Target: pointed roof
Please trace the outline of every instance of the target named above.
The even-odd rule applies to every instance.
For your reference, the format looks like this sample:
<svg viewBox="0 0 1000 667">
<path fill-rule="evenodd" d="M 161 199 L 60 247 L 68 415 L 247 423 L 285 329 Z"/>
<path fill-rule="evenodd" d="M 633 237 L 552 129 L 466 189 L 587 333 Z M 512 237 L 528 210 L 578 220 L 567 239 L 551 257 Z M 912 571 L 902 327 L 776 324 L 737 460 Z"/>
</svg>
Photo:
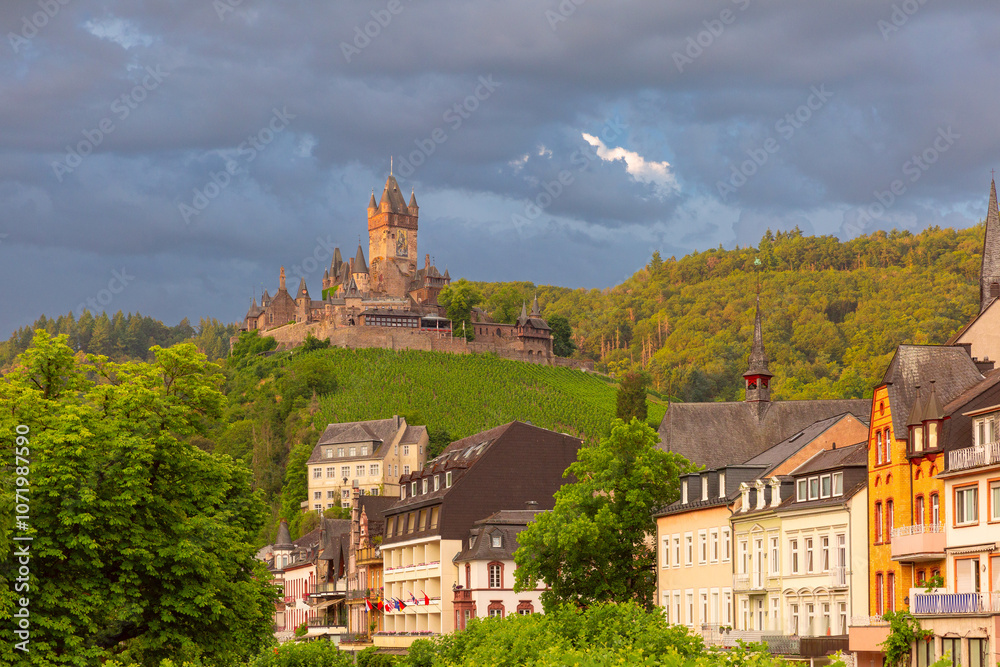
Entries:
<svg viewBox="0 0 1000 667">
<path fill-rule="evenodd" d="M 335 277 L 339 274 L 341 265 L 343 262 L 341 252 L 339 247 L 336 247 L 334 251 L 333 257 L 331 261 L 330 270 L 330 275 Z"/>
<path fill-rule="evenodd" d="M 405 201 L 402 196 L 397 181 L 391 173 L 387 179 L 386 184 L 381 197 L 380 204 L 388 204 L 390 212 L 397 213 L 409 214 L 408 208 Z"/>
<path fill-rule="evenodd" d="M 921 426 L 924 419 L 924 409 L 920 392 L 920 385 L 915 386 L 916 394 L 913 403 L 910 409 L 907 422 L 907 426 Z"/>
<path fill-rule="evenodd" d="M 249 318 L 258 316 L 263 310 L 258 306 L 255 298 L 252 298 L 252 303 L 249 309 L 246 317 Z"/>
<path fill-rule="evenodd" d="M 355 273 L 367 274 L 369 272 L 361 244 L 359 245 L 355 259 L 353 269 Z"/>
<path fill-rule="evenodd" d="M 411 188 L 411 195 L 408 206 L 410 208 L 418 208 L 417 202 L 415 198 L 415 194 L 413 190 Z"/>
<path fill-rule="evenodd" d="M 372 191 L 372 192 L 368 206 L 369 209 L 375 209 L 377 208 L 377 204 L 374 198 L 374 191 Z"/>
<path fill-rule="evenodd" d="M 533 303 L 531 313 L 531 317 L 535 318 L 539 318 L 541 317 L 539 304 L 537 294 L 534 296 Z"/>
<path fill-rule="evenodd" d="M 981 267 L 981 305 L 980 312 L 984 311 L 992 300 L 989 285 L 1000 280 L 1000 212 L 998 206 L 995 181 L 991 180 L 990 196 L 988 206 Z"/>
<path fill-rule="evenodd" d="M 521 312 L 517 320 L 517 324 L 521 326 L 528 320 L 528 316 L 525 302 L 522 300 L 522 307 Z"/>
<path fill-rule="evenodd" d="M 444 279 L 450 281 L 450 274 L 447 268 L 443 276 Z"/>
<path fill-rule="evenodd" d="M 292 542 L 288 526 L 287 519 L 282 518 L 279 523 L 276 540 L 274 545 L 288 547 L 292 546 Z"/>
<path fill-rule="evenodd" d="M 929 397 L 923 407 L 924 412 L 922 418 L 924 421 L 933 420 L 940 420 L 944 419 L 945 415 L 941 402 L 937 394 L 934 380 L 931 380 L 931 388 Z"/>
<path fill-rule="evenodd" d="M 297 293 L 298 296 L 301 297 L 303 296 L 308 297 L 308 291 L 304 277 L 300 278 L 300 284 Z"/>
<path fill-rule="evenodd" d="M 748 362 L 748 369 L 744 376 L 745 377 L 753 375 L 762 376 L 773 377 L 768 368 L 768 361 L 762 338 L 762 333 L 759 292 L 756 299 L 756 307 L 753 338 Z"/>
</svg>

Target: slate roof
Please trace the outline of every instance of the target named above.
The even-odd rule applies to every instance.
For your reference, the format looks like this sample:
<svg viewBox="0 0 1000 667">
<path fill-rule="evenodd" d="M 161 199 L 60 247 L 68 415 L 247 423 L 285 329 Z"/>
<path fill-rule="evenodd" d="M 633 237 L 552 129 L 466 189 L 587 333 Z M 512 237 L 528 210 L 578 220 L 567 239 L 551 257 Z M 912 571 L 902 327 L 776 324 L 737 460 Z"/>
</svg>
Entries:
<svg viewBox="0 0 1000 667">
<path fill-rule="evenodd" d="M 1000 279 L 1000 212 L 998 206 L 995 181 L 991 180 L 991 184 L 983 246 L 980 277 L 981 287 L 981 313 L 996 299 L 989 294 L 989 284 Z"/>
<path fill-rule="evenodd" d="M 427 432 L 427 426 L 415 426 L 407 425 L 406 429 L 400 440 L 400 444 L 417 444 Z"/>
<path fill-rule="evenodd" d="M 369 539 L 375 536 L 384 535 L 385 519 L 385 512 L 398 501 L 398 498 L 393 496 L 381 496 L 366 495 L 358 497 L 359 507 L 363 509 L 368 521 L 368 533 Z"/>
<path fill-rule="evenodd" d="M 799 476 L 841 467 L 852 466 L 867 466 L 867 442 L 862 442 L 853 445 L 821 451 L 790 473 L 793 476 Z"/>
<path fill-rule="evenodd" d="M 323 447 L 355 443 L 375 443 L 369 456 L 382 456 L 381 448 L 391 442 L 405 422 L 402 418 L 395 416 L 388 419 L 329 424 L 320 436 L 307 464 L 356 458 L 350 456 L 327 458 L 323 456 Z"/>
<path fill-rule="evenodd" d="M 354 273 L 365 274 L 369 273 L 368 267 L 364 255 L 363 250 L 361 245 L 359 244 L 353 266 Z"/>
<path fill-rule="evenodd" d="M 765 470 L 759 477 L 766 477 L 776 467 L 788 459 L 831 427 L 846 417 L 848 413 L 843 413 L 813 423 L 782 441 L 774 445 L 758 455 L 746 460 L 744 464 L 750 466 L 764 466 Z"/>
<path fill-rule="evenodd" d="M 887 390 L 892 416 L 893 435 L 897 438 L 906 437 L 907 429 L 906 424 L 917 394 L 917 384 L 927 390 L 931 380 L 935 380 L 935 390 L 942 403 L 947 403 L 964 391 L 984 379 L 982 375 L 964 347 L 935 345 L 899 345 L 884 375 L 882 383 L 888 385 Z"/>
<path fill-rule="evenodd" d="M 406 203 L 399 189 L 398 183 L 392 174 L 390 174 L 385 184 L 380 203 L 389 203 L 389 210 L 394 213 L 399 213 L 408 215 L 410 214 Z"/>
<path fill-rule="evenodd" d="M 463 540 L 463 548 L 452 560 L 457 563 L 478 560 L 512 560 L 514 551 L 518 548 L 517 536 L 537 514 L 544 510 L 504 510 L 476 522 L 474 527 L 470 532 L 470 537 L 475 539 L 470 547 L 468 539 Z M 498 533 L 501 538 L 501 547 L 492 547 L 492 537 Z"/>
<path fill-rule="evenodd" d="M 766 404 L 762 417 L 758 419 L 756 406 L 746 402 L 670 403 L 659 428 L 662 449 L 680 454 L 694 463 L 711 469 L 744 462 L 817 422 L 849 412 L 865 424 L 870 423 L 871 399 L 838 399 L 831 400 L 772 401 Z"/>
<path fill-rule="evenodd" d="M 280 521 L 274 546 L 281 547 L 290 547 L 292 543 L 287 521 L 285 519 L 281 519 Z"/>
<path fill-rule="evenodd" d="M 796 501 L 794 493 L 790 493 L 788 497 L 783 500 L 776 509 L 780 511 L 807 509 L 831 505 L 838 505 L 843 504 L 863 489 L 867 487 L 867 480 L 864 479 L 844 489 L 843 495 L 829 497 L 806 501 Z"/>
</svg>

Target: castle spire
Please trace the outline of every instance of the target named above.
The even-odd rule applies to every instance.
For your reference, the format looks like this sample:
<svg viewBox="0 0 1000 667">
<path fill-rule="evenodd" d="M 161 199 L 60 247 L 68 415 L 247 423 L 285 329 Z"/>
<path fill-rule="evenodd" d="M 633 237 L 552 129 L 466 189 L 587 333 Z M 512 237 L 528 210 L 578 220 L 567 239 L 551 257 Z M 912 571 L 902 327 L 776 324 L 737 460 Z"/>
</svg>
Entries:
<svg viewBox="0 0 1000 667">
<path fill-rule="evenodd" d="M 286 285 L 285 270 L 283 265 L 280 270 L 279 279 L 279 291 L 286 291 Z"/>
<path fill-rule="evenodd" d="M 983 247 L 980 279 L 981 313 L 995 299 L 1000 298 L 1000 212 L 998 212 L 998 206 L 995 181 L 991 179 L 991 185 Z"/>
<path fill-rule="evenodd" d="M 537 294 L 534 296 L 533 303 L 531 313 L 531 317 L 536 318 L 540 318 L 541 316 L 539 304 Z"/>
<path fill-rule="evenodd" d="M 746 395 L 745 400 L 749 403 L 765 404 L 770 402 L 770 393 L 769 386 L 770 380 L 773 376 L 768 369 L 768 361 L 763 341 L 761 320 L 760 297 L 758 292 L 756 299 L 754 330 L 750 353 L 748 361 L 748 369 L 743 375 L 746 385 Z"/>
</svg>

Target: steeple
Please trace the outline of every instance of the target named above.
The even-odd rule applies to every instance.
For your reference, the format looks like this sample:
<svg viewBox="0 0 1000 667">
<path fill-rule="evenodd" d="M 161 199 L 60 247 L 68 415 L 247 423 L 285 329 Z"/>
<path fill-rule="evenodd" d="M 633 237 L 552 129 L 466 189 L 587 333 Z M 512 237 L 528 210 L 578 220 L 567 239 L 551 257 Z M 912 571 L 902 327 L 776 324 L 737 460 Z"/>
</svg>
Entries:
<svg viewBox="0 0 1000 667">
<path fill-rule="evenodd" d="M 297 297 L 300 298 L 304 298 L 308 299 L 309 295 L 304 277 L 300 278 L 300 285 L 299 285 Z"/>
<path fill-rule="evenodd" d="M 991 186 L 984 238 L 981 269 L 981 305 L 980 312 L 983 312 L 993 299 L 1000 298 L 1000 212 L 998 212 L 998 205 L 995 181 L 991 179 Z"/>
<path fill-rule="evenodd" d="M 531 313 L 531 317 L 536 318 L 541 318 L 540 309 L 537 294 L 534 296 L 533 303 Z"/>
<path fill-rule="evenodd" d="M 378 208 L 382 209 L 383 206 L 387 206 L 389 211 L 393 213 L 409 214 L 410 213 L 399 189 L 398 183 L 392 174 L 390 174 L 385 185 Z"/>
<path fill-rule="evenodd" d="M 526 303 L 522 300 L 522 307 L 520 315 L 517 320 L 517 324 L 522 327 L 528 319 L 528 316 L 526 307 Z"/>
<path fill-rule="evenodd" d="M 362 246 L 359 244 L 356 256 L 354 261 L 353 272 L 366 274 L 369 273 L 367 264 L 364 257 Z"/>
<path fill-rule="evenodd" d="M 286 285 L 285 270 L 283 265 L 280 270 L 279 279 L 279 291 L 286 291 Z"/>
<path fill-rule="evenodd" d="M 770 391 L 769 386 L 770 380 L 773 376 L 768 369 L 768 361 L 763 342 L 762 332 L 759 291 L 756 298 L 754 329 L 752 343 L 748 363 L 748 370 L 743 375 L 746 385 L 746 402 L 770 403 Z"/>
<path fill-rule="evenodd" d="M 378 207 L 376 202 L 374 198 L 374 191 L 372 190 L 370 201 L 368 207 L 369 211 L 376 209 Z"/>
<path fill-rule="evenodd" d="M 292 542 L 288 526 L 287 519 L 281 518 L 279 524 L 276 541 L 274 546 L 292 547 Z"/>
<path fill-rule="evenodd" d="M 409 210 L 412 215 L 417 215 L 419 207 L 418 206 L 415 197 L 415 192 L 411 187 L 411 196 L 408 205 Z"/>
</svg>

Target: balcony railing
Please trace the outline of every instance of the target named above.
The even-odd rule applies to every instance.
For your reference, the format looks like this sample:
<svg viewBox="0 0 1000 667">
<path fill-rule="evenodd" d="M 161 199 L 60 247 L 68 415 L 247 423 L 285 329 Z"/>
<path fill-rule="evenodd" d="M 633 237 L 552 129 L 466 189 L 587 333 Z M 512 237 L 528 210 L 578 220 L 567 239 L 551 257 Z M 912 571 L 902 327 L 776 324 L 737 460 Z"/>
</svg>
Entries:
<svg viewBox="0 0 1000 667">
<path fill-rule="evenodd" d="M 970 593 L 949 593 L 915 594 L 911 610 L 915 615 L 954 614 L 967 614 L 1000 613 L 1000 591 L 992 592 Z"/>
<path fill-rule="evenodd" d="M 778 586 L 778 580 L 762 572 L 752 572 L 754 573 L 737 574 L 733 575 L 733 589 L 739 591 L 747 591 L 764 590 Z"/>
<path fill-rule="evenodd" d="M 335 618 L 321 616 L 316 617 L 312 617 L 307 620 L 308 624 L 308 627 L 346 627 L 346 624 Z"/>
<path fill-rule="evenodd" d="M 943 525 L 939 523 L 931 523 L 897 527 L 891 530 L 891 556 L 893 560 L 917 562 L 944 559 L 945 538 Z"/>
<path fill-rule="evenodd" d="M 830 568 L 830 583 L 831 587 L 838 588 L 847 587 L 847 570 L 846 566 L 834 566 Z"/>
<path fill-rule="evenodd" d="M 356 560 L 358 565 L 364 565 L 376 562 L 382 562 L 382 557 L 381 548 L 376 546 L 358 549 L 356 552 Z"/>
<path fill-rule="evenodd" d="M 318 583 L 309 588 L 309 590 L 303 597 L 304 600 L 310 596 L 319 596 L 328 597 L 346 594 L 346 588 L 343 581 L 332 583 Z"/>
<path fill-rule="evenodd" d="M 1000 464 L 1000 441 L 973 446 L 948 452 L 948 471 Z"/>
<path fill-rule="evenodd" d="M 851 618 L 851 627 L 863 627 L 888 626 L 889 622 L 880 615 L 874 616 L 855 616 Z"/>
<path fill-rule="evenodd" d="M 892 538 L 914 535 L 943 533 L 944 528 L 942 523 L 932 523 L 930 524 L 914 525 L 897 527 L 891 530 L 891 534 Z"/>
</svg>

